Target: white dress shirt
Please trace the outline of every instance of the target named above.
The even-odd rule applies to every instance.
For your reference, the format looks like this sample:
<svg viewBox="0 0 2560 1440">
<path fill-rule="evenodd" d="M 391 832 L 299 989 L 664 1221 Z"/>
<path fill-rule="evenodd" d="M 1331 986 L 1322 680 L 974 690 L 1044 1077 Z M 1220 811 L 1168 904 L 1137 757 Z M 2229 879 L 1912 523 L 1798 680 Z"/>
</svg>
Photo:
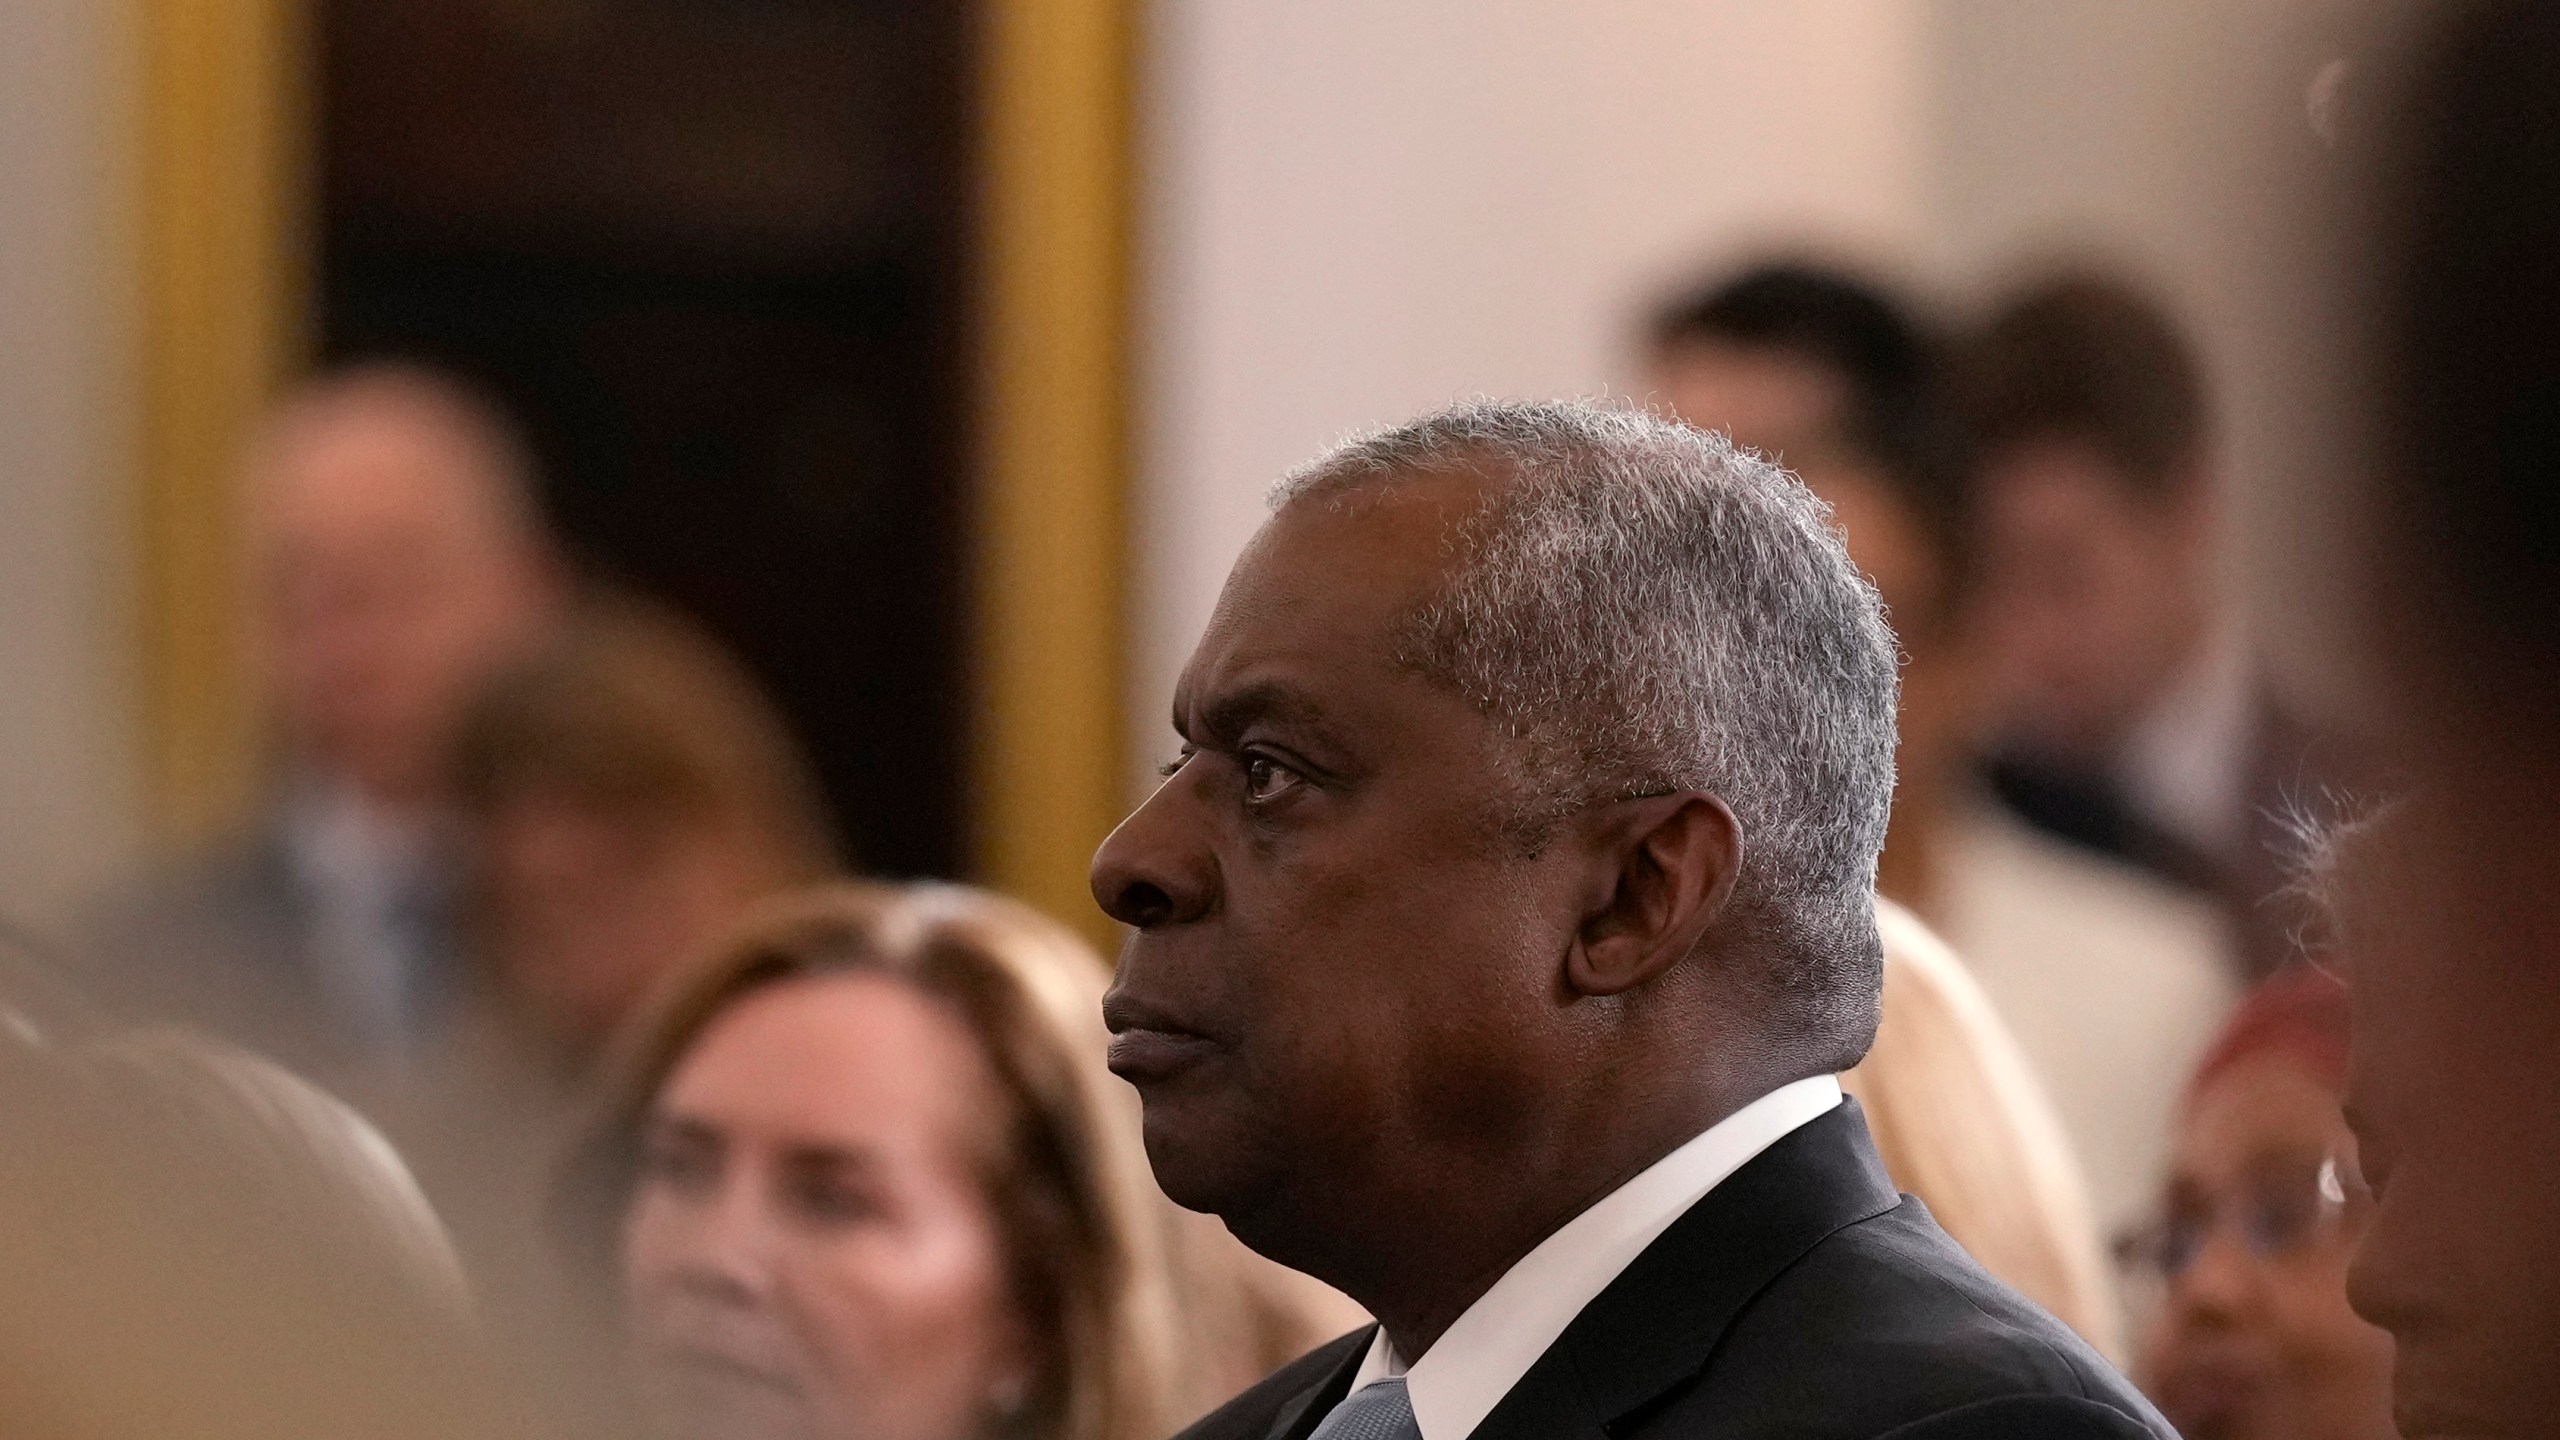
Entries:
<svg viewBox="0 0 2560 1440">
<path fill-rule="evenodd" d="M 289 795 L 282 816 L 287 858 L 310 905 L 309 961 L 326 1006 L 370 1049 L 387 1054 L 399 1052 L 418 1037 L 421 989 L 434 978 L 426 974 L 433 960 L 421 910 L 435 885 L 433 826 L 413 817 L 386 812 L 343 785 L 314 782 Z"/>
<path fill-rule="evenodd" d="M 1407 1364 L 1380 1328 L 1348 1393 L 1356 1393 L 1371 1382 L 1403 1375 L 1422 1440 L 1464 1440 L 1555 1342 L 1574 1319 L 1668 1227 L 1729 1176 L 1772 1144 L 1839 1105 L 1843 1095 L 1835 1077 L 1823 1075 L 1792 1082 L 1752 1102 L 1678 1148 L 1572 1219 L 1523 1257 L 1453 1323 L 1422 1357 Z"/>
</svg>

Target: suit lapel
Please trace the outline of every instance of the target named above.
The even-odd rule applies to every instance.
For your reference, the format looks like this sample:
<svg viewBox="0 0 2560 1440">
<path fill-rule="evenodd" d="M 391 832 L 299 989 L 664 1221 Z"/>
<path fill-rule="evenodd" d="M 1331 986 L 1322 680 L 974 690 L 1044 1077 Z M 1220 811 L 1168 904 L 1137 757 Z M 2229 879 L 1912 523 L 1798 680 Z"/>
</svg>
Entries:
<svg viewBox="0 0 2560 1440">
<path fill-rule="evenodd" d="M 1341 1362 L 1316 1383 L 1279 1407 L 1267 1432 L 1268 1440 L 1305 1440 L 1328 1413 L 1344 1399 L 1370 1349 L 1377 1329 L 1374 1323 L 1360 1331 L 1358 1343 L 1350 1346 Z"/>
<path fill-rule="evenodd" d="M 1836 1230 L 1894 1208 L 1900 1201 L 1876 1157 L 1857 1102 L 1850 1100 L 1781 1139 L 1717 1186 L 1668 1229 L 1581 1313 L 1471 1436 L 1469 1440 L 1549 1440 L 1558 1436 L 1600 1437 L 1613 1422 L 1641 1409 L 1702 1370 L 1734 1318 L 1785 1269 Z"/>
<path fill-rule="evenodd" d="M 1569 1363 L 1559 1363 L 1560 1353 L 1552 1348 L 1513 1388 L 1469 1436 L 1467 1440 L 1605 1440 L 1604 1419 Z"/>
</svg>

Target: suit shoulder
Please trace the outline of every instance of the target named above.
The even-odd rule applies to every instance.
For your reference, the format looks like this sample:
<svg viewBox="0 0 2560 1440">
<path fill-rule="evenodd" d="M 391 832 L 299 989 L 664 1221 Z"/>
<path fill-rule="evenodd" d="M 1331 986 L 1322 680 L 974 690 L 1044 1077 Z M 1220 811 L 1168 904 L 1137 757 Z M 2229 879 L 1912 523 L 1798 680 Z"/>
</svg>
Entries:
<svg viewBox="0 0 2560 1440">
<path fill-rule="evenodd" d="M 2084 1404 L 2158 1425 L 2156 1415 L 2123 1378 L 2078 1335 L 1985 1272 L 1937 1226 L 1918 1201 L 1907 1198 L 1892 1210 L 1839 1230 L 1801 1257 L 1739 1316 L 1710 1364 L 1708 1388 L 1742 1401 L 1741 1414 L 1755 1401 L 1786 1413 L 1806 1406 L 1838 1422 L 1842 1434 L 1899 1434 L 1895 1427 L 1989 1403 L 2058 1402 Z"/>
<path fill-rule="evenodd" d="M 89 900 L 76 919 L 80 938 L 91 945 L 111 949 L 137 943 L 163 944 L 209 926 L 230 931 L 257 924 L 282 924 L 299 900 L 272 843 L 262 836 L 237 836 L 203 849 L 164 857 L 124 876 Z"/>
<path fill-rule="evenodd" d="M 1365 1326 L 1325 1344 L 1281 1368 L 1181 1431 L 1175 1440 L 1240 1440 L 1242 1436 L 1258 1440 L 1271 1432 L 1283 1411 L 1353 1363 L 1371 1342 L 1376 1326 Z"/>
<path fill-rule="evenodd" d="M 72 921 L 55 967 L 65 985 L 107 1014 L 127 1020 L 175 1019 L 232 1035 L 262 1049 L 270 1046 L 270 1023 L 280 1016 L 298 1016 L 310 1002 L 303 971 L 308 937 L 308 910 L 279 853 L 256 836 L 242 836 L 203 850 L 170 857 L 127 876 L 91 900 Z"/>
<path fill-rule="evenodd" d="M 1893 1429 L 1879 1440 L 2160 1440 L 2169 1433 L 2146 1422 L 2143 1418 L 2098 1401 L 2048 1396 L 2009 1396 L 1966 1405 Z"/>
</svg>

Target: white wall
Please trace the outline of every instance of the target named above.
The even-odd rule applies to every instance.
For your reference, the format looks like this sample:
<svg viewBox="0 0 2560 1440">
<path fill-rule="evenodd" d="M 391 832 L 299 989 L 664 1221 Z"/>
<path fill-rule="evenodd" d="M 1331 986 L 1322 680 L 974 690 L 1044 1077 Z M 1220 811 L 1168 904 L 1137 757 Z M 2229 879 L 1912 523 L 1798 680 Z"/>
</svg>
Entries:
<svg viewBox="0 0 2560 1440">
<path fill-rule="evenodd" d="M 2228 244 L 2234 192 L 2249 198 L 2223 142 L 2269 35 L 2303 32 L 2351 0 L 2146 0 L 2143 5 L 1996 0 L 1156 0 L 1145 99 L 1150 208 L 1145 220 L 1132 762 L 1160 754 L 1169 686 L 1273 477 L 1338 434 L 1477 392 L 1550 396 L 1629 386 L 1627 330 L 1639 308 L 1672 279 L 1770 241 L 1811 234 L 1962 287 L 2031 241 L 2097 236 L 2147 269 L 2194 315 L 2235 383 L 2254 375 Z M 140 829 L 128 510 L 130 296 L 126 288 L 122 8 L 79 0 L 0 0 L 0 912 L 52 912 L 131 850 Z M 2238 383 L 2237 468 L 2250 468 L 2246 383 Z"/>
<path fill-rule="evenodd" d="M 1928 228 L 1931 265 L 1960 296 L 1977 293 L 2023 257 L 2089 250 L 2143 278 L 2170 302 L 2202 348 L 2218 411 L 2217 474 L 2227 498 L 2225 571 L 2230 598 L 2299 704 L 2332 711 L 2340 700 L 2323 692 L 2354 668 L 2347 654 L 2314 639 L 2322 615 L 2353 612 L 2336 586 L 2355 572 L 2310 548 L 2329 528 L 2300 523 L 2301 483 L 2344 458 L 2318 417 L 2333 413 L 2324 375 L 2335 370 L 2335 353 L 2305 352 L 2304 285 L 2282 269 L 2295 255 L 2287 197 L 2321 162 L 2308 102 L 2313 77 L 2368 38 L 2378 9 L 2367 0 L 2149 0 L 2132 5 L 2021 0 L 1931 0 L 1928 62 L 1935 147 Z"/>
<path fill-rule="evenodd" d="M 1158 0 L 1144 109 L 1152 169 L 1143 266 L 1142 448 L 1132 697 L 1138 761 L 1162 751 L 1170 685 L 1273 478 L 1344 430 L 1394 420 L 1472 392 L 1538 396 L 1627 387 L 1629 325 L 1666 282 L 1773 242 L 1808 241 L 1870 259 L 1956 303 L 1977 295 L 2022 255 L 2081 248 L 2126 262 L 2190 319 L 2228 393 L 2229 470 L 2245 478 L 2261 469 L 2263 327 L 2252 329 L 2250 210 L 2267 202 L 2251 171 L 2268 126 L 2303 125 L 2298 88 L 2334 19 L 2358 0 L 1743 0 Z"/>
<path fill-rule="evenodd" d="M 129 336 L 121 199 L 126 189 L 120 7 L 83 0 L 0 0 L 0 915 L 52 920 L 128 853 L 138 834 L 139 745 L 134 726 L 125 430 Z"/>
<path fill-rule="evenodd" d="M 1758 238 L 1813 233 L 1891 252 L 1916 242 L 1928 186 L 1922 10 L 1914 0 L 1725 4 L 1686 0 L 1159 0 L 1146 90 L 1150 205 L 1143 244 L 1142 480 L 1138 492 L 1133 768 L 1165 752 L 1170 685 L 1275 477 L 1343 431 L 1397 419 L 1475 392 L 1538 397 L 1627 388 L 1627 329 L 1659 287 Z"/>
</svg>

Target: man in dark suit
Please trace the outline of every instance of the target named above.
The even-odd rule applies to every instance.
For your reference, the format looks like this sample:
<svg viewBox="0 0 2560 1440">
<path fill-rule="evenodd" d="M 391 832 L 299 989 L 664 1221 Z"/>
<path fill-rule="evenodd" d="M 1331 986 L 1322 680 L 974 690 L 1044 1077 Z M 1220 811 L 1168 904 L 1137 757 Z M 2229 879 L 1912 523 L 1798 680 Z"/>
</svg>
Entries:
<svg viewBox="0 0 2560 1440">
<path fill-rule="evenodd" d="M 1833 1080 L 1873 1039 L 1881 974 L 1872 885 L 1892 787 L 1894 648 L 1875 599 L 1802 486 L 1719 438 L 1628 411 L 1481 403 L 1350 443 L 1281 483 L 1272 517 L 1237 564 L 1174 701 L 1182 758 L 1095 858 L 1096 896 L 1135 931 L 1107 1006 L 1114 1069 L 1139 1087 L 1155 1173 L 1177 1202 L 1219 1215 L 1246 1244 L 1343 1289 L 1381 1319 L 1280 1372 L 1191 1431 L 1217 1440 L 1497 1440 L 1560 1436 L 2167 1437 L 2167 1426 L 2080 1340 L 1982 1272 L 1883 1177 L 1859 1115 Z"/>
</svg>

